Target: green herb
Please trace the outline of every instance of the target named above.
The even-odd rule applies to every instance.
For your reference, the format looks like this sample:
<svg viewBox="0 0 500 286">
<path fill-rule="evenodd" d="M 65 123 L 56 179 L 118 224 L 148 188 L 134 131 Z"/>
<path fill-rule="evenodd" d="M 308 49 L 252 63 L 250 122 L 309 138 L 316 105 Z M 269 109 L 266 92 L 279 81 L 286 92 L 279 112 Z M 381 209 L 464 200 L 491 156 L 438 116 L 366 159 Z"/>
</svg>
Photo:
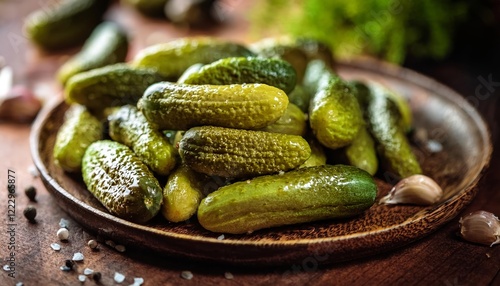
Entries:
<svg viewBox="0 0 500 286">
<path fill-rule="evenodd" d="M 447 55 L 451 50 L 457 26 L 467 20 L 469 7 L 475 4 L 464 0 L 443 0 L 439 1 L 423 0 L 340 0 L 333 1 L 313 0 L 297 0 L 291 1 L 277 0 L 259 1 L 252 15 L 253 26 L 259 37 L 271 34 L 288 33 L 314 38 L 330 44 L 336 56 L 341 57 L 350 56 L 358 54 L 370 54 L 397 63 L 402 63 L 407 56 L 411 55 L 418 58 L 429 58 L 440 59 Z M 274 26 L 274 30 L 269 29 Z"/>
</svg>

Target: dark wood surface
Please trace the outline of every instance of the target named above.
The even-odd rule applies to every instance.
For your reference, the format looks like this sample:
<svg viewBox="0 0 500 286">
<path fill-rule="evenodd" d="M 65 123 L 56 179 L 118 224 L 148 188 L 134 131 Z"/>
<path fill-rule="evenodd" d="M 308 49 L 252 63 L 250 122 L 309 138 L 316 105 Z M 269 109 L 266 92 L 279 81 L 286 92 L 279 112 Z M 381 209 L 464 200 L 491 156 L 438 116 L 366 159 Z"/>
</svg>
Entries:
<svg viewBox="0 0 500 286">
<path fill-rule="evenodd" d="M 102 285 L 119 285 L 112 280 L 115 272 L 123 273 L 127 277 L 121 285 L 131 285 L 134 277 L 142 277 L 145 281 L 144 285 L 354 285 L 500 285 L 500 246 L 488 247 L 465 242 L 457 236 L 459 215 L 439 230 L 412 244 L 384 254 L 339 264 L 317 266 L 313 260 L 305 260 L 301 263 L 282 267 L 267 267 L 255 268 L 199 263 L 162 256 L 130 246 L 123 254 L 101 243 L 98 251 L 91 251 L 86 245 L 89 239 L 102 239 L 82 228 L 63 211 L 43 186 L 39 178 L 33 176 L 29 171 L 32 166 L 29 143 L 30 125 L 2 122 L 0 126 L 0 196 L 0 252 L 1 266 L 5 264 L 10 252 L 7 213 L 7 178 L 9 170 L 14 170 L 16 178 L 15 252 L 15 278 L 9 277 L 7 272 L 0 270 L 0 285 L 15 285 L 18 281 L 28 285 L 78 285 L 78 275 L 87 267 L 102 273 Z M 498 91 L 493 87 L 490 96 L 478 96 L 477 89 L 482 83 L 480 77 L 487 79 L 489 75 L 495 80 L 500 80 L 500 73 L 489 66 L 476 66 L 472 69 L 465 64 L 449 62 L 441 64 L 414 65 L 420 70 L 455 89 L 477 103 L 477 107 L 491 128 L 494 151 L 490 166 L 479 184 L 477 196 L 461 215 L 477 210 L 485 210 L 500 215 L 500 160 L 498 136 L 498 124 L 500 117 L 498 110 Z M 17 46 L 11 41 L 0 41 L 0 55 L 5 57 L 7 63 L 15 67 L 17 78 L 21 80 L 35 77 L 51 79 L 53 69 L 61 60 L 60 55 L 42 55 L 34 50 L 27 42 L 22 42 L 20 23 L 26 13 L 37 6 L 37 1 L 18 1 L 5 1 L 0 9 L 1 20 L 0 35 L 3 39 L 13 39 L 15 35 L 20 36 Z M 165 24 L 154 21 L 146 21 L 132 11 L 115 7 L 108 16 L 127 15 L 119 20 L 126 25 L 157 28 Z M 235 25 L 216 29 L 209 33 L 232 39 L 244 39 L 248 27 L 243 20 L 234 20 Z M 76 252 L 84 253 L 85 258 L 74 271 L 64 272 L 59 269 Z M 56 235 L 61 218 L 69 220 L 70 236 L 68 242 L 59 242 Z M 157 37 L 168 39 L 198 32 L 180 30 L 169 27 L 158 33 Z M 36 225 L 28 223 L 21 213 L 28 204 L 34 205 L 38 212 Z M 31 185 L 38 189 L 37 202 L 29 203 L 23 189 Z M 190 281 L 181 277 L 181 271 L 192 271 L 193 277 Z M 62 248 L 58 253 L 49 246 L 54 242 L 60 243 Z M 134 44 L 136 49 L 147 44 L 143 37 Z M 241 15 L 246 8 L 235 6 L 234 15 Z M 235 277 L 229 280 L 224 276 L 228 271 Z M 94 281 L 86 280 L 85 285 L 95 285 Z M 244 6 L 244 1 L 234 1 Z M 8 9 L 13 4 L 17 9 Z"/>
</svg>

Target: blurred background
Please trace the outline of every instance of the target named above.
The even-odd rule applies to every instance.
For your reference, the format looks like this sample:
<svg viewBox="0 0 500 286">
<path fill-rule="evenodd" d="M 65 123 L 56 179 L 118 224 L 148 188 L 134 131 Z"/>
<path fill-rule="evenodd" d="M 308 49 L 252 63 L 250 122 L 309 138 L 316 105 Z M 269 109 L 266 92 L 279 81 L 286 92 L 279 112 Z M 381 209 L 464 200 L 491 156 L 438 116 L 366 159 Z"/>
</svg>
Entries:
<svg viewBox="0 0 500 286">
<path fill-rule="evenodd" d="M 500 0 L 471 1 L 463 0 L 444 0 L 440 1 L 422 0 L 339 0 L 333 1 L 311 0 L 257 0 L 253 1 L 231 0 L 112 0 L 104 18 L 112 20 L 125 27 L 131 39 L 128 58 L 146 46 L 186 36 L 211 35 L 245 43 L 250 43 L 265 37 L 287 34 L 310 37 L 322 41 L 330 46 L 336 59 L 364 56 L 376 58 L 419 71 L 451 87 L 466 97 L 472 105 L 480 110 L 493 132 L 497 130 L 496 110 L 500 85 L 499 51 L 500 45 Z M 49 52 L 31 44 L 23 28 L 24 20 L 32 11 L 50 9 L 62 0 L 0 0 L 0 66 L 12 67 L 14 82 L 24 84 L 35 90 L 36 95 L 44 100 L 60 88 L 53 80 L 54 71 L 71 55 L 79 51 L 82 45 Z"/>
</svg>

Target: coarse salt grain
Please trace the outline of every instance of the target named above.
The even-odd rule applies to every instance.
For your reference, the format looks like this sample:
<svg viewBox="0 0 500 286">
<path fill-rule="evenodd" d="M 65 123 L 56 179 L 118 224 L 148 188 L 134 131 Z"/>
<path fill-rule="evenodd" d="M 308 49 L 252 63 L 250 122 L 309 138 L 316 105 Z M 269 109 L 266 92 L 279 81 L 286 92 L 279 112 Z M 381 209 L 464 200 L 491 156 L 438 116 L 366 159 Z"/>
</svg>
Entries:
<svg viewBox="0 0 500 286">
<path fill-rule="evenodd" d="M 85 268 L 83 272 L 85 276 L 86 275 L 90 275 L 94 273 L 95 272 L 91 269 L 87 268 Z"/>
<path fill-rule="evenodd" d="M 125 275 L 122 274 L 118 272 L 115 272 L 114 277 L 114 281 L 118 283 L 122 283 L 125 279 Z"/>
<path fill-rule="evenodd" d="M 126 248 L 125 246 L 121 245 L 117 245 L 116 244 L 115 249 L 120 252 L 125 252 Z"/>
<path fill-rule="evenodd" d="M 106 239 L 105 244 L 113 248 L 116 246 L 115 242 L 111 240 L 107 240 Z"/>
<path fill-rule="evenodd" d="M 225 272 L 224 275 L 225 278 L 228 279 L 233 279 L 234 277 L 234 275 L 230 272 Z"/>
<path fill-rule="evenodd" d="M 67 240 L 69 237 L 69 233 L 68 229 L 64 228 L 60 228 L 57 232 L 57 234 L 58 238 L 62 241 Z"/>
<path fill-rule="evenodd" d="M 62 248 L 61 247 L 58 243 L 52 243 L 51 246 L 52 249 L 56 251 L 58 251 Z"/>
<path fill-rule="evenodd" d="M 79 274 L 78 279 L 80 282 L 85 282 L 86 280 L 86 276 L 84 275 L 80 275 Z"/>
<path fill-rule="evenodd" d="M 78 253 L 74 253 L 72 260 L 76 262 L 83 261 L 84 259 L 84 255 L 82 253 L 76 252 Z"/>
<path fill-rule="evenodd" d="M 219 240 L 223 240 L 225 238 L 224 234 L 221 235 L 216 238 Z"/>
<path fill-rule="evenodd" d="M 181 274 L 181 276 L 183 279 L 190 280 L 194 277 L 193 273 L 190 271 L 182 271 Z"/>
<path fill-rule="evenodd" d="M 68 229 L 69 225 L 69 221 L 63 218 L 61 218 L 59 224 L 59 225 L 61 228 L 65 228 Z"/>
<path fill-rule="evenodd" d="M 32 166 L 29 166 L 28 171 L 32 176 L 36 178 L 37 177 L 39 176 L 39 173 L 37 169 L 34 165 L 30 165 Z"/>
<path fill-rule="evenodd" d="M 136 277 L 138 278 L 134 278 L 134 283 L 130 286 L 139 286 L 143 284 L 144 283 L 144 279 L 140 277 Z"/>
</svg>

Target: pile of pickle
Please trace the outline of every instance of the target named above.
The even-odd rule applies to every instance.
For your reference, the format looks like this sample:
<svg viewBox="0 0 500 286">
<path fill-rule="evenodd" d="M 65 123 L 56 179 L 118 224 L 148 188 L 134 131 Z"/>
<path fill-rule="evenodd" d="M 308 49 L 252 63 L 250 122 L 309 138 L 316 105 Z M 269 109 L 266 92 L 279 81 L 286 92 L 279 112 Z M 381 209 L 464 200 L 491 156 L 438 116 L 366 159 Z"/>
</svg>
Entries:
<svg viewBox="0 0 500 286">
<path fill-rule="evenodd" d="M 203 228 L 214 232 L 240 234 L 271 227 L 359 215 L 372 206 L 377 194 L 377 187 L 373 176 L 383 168 L 401 179 L 422 172 L 406 136 L 412 125 L 411 111 L 405 99 L 377 84 L 345 81 L 336 74 L 331 52 L 327 46 L 315 40 L 288 36 L 266 39 L 247 45 L 207 37 L 179 39 L 145 48 L 128 62 L 124 62 L 128 49 L 127 34 L 113 22 L 103 22 L 95 28 L 79 52 L 60 67 L 57 77 L 64 87 L 64 98 L 69 107 L 57 135 L 53 153 L 55 163 L 67 172 L 80 173 L 88 189 L 110 213 L 126 220 L 143 224 L 161 213 L 166 220 L 175 223 L 185 221 L 195 216 Z"/>
</svg>

